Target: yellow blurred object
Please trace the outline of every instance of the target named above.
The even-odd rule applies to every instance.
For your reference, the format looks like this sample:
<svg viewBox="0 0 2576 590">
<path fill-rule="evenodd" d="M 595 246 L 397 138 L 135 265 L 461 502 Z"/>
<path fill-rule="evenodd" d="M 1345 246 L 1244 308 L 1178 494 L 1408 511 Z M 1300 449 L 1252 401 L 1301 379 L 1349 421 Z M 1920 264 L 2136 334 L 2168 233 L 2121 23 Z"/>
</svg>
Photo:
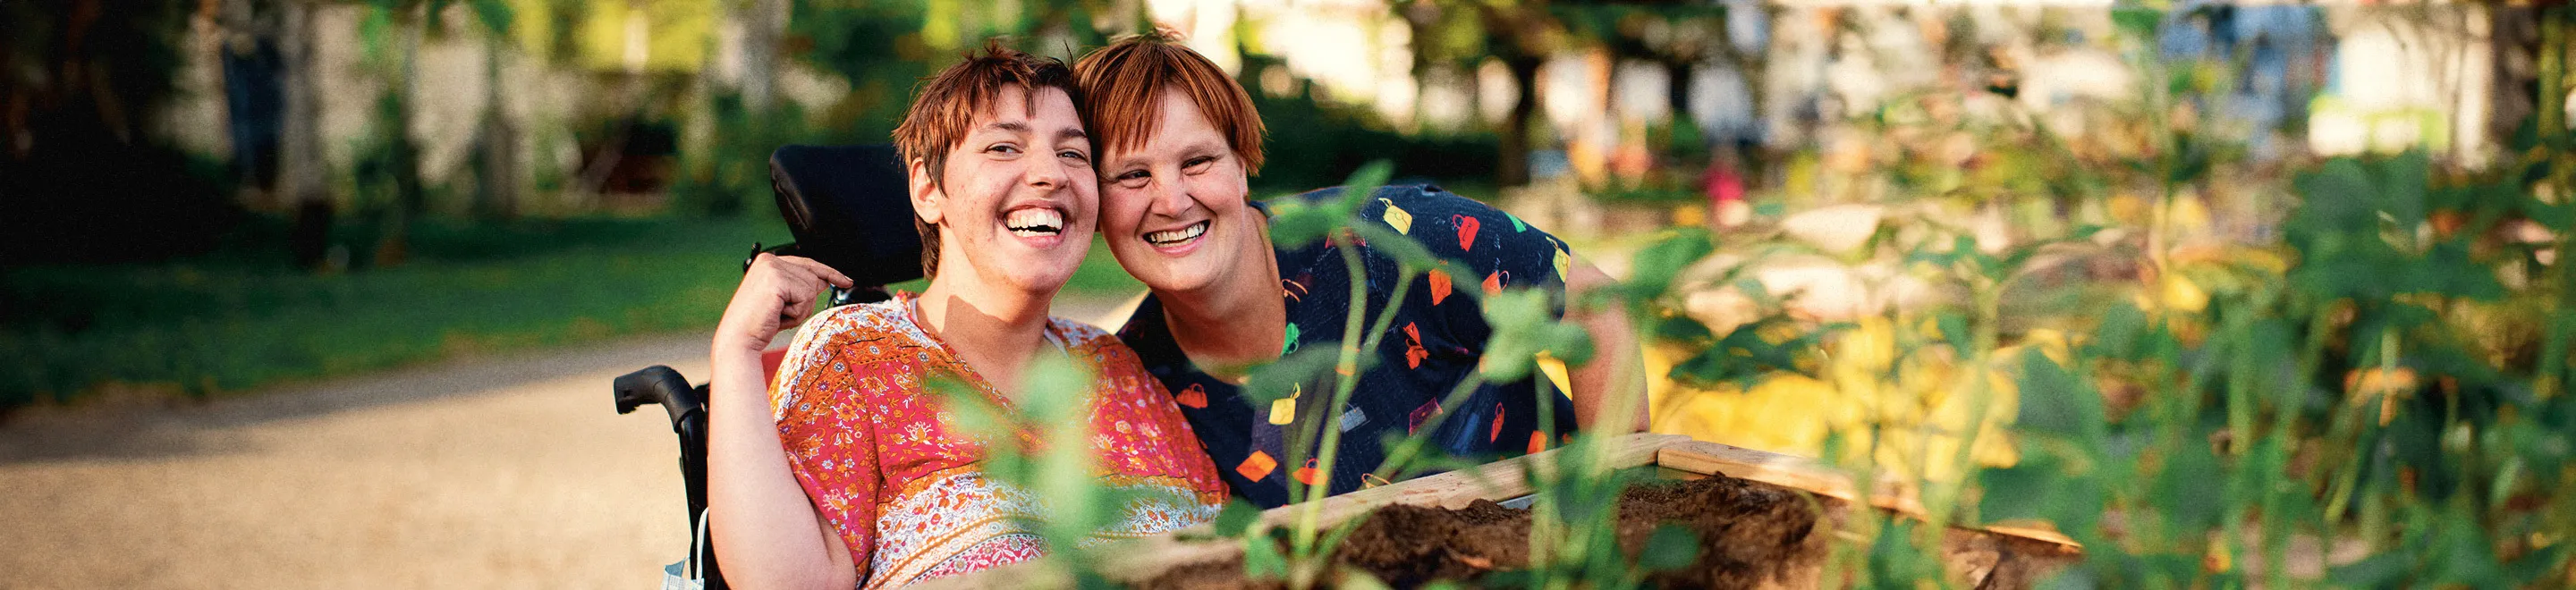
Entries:
<svg viewBox="0 0 2576 590">
<path fill-rule="evenodd" d="M 2168 217 L 2169 230 L 2178 235 L 2205 235 L 2212 227 L 2211 213 L 2205 204 L 2198 197 L 2177 195 L 2168 206 Z"/>
<path fill-rule="evenodd" d="M 1678 227 L 1694 227 L 1706 225 L 1708 217 L 1705 206 L 1693 204 L 1675 206 L 1671 213 L 1672 225 Z"/>
<path fill-rule="evenodd" d="M 2018 393 L 2011 373 L 1994 370 L 1979 371 L 1985 382 L 1976 383 L 1946 348 L 1927 348 L 1900 357 L 1894 323 L 1883 317 L 1863 317 L 1825 343 L 1829 358 L 1819 378 L 1787 372 L 1768 374 L 1745 388 L 1728 382 L 1700 390 L 1659 377 L 1648 384 L 1653 430 L 1743 447 L 1807 456 L 1822 456 L 1829 433 L 1842 433 L 1846 463 L 1870 459 L 1891 473 L 1940 481 L 1955 480 L 1962 470 L 1953 462 L 1971 425 L 1983 426 L 1969 457 L 1984 466 L 2010 466 L 2019 459 L 2006 431 L 2018 410 Z M 1686 351 L 1668 347 L 1649 347 L 1644 357 L 1650 375 L 1666 375 Z M 2064 355 L 2068 337 L 2059 332 L 2035 330 L 2024 339 L 2043 354 Z M 2020 346 L 1995 350 L 1989 367 L 2009 367 L 2019 362 Z M 1980 384 L 1984 393 L 1982 417 L 1975 412 Z M 1872 432 L 1887 434 L 1873 446 Z"/>
<path fill-rule="evenodd" d="M 2122 224 L 2140 227 L 2147 226 L 2149 208 L 2145 199 L 2137 195 L 2128 193 L 2119 193 L 2107 200 L 2107 210 L 2113 220 Z"/>
<path fill-rule="evenodd" d="M 2345 379 L 2345 386 L 2350 395 L 2357 400 L 2366 400 L 2375 396 L 2380 406 L 2378 425 L 2385 426 L 2392 422 L 2398 408 L 2396 401 L 2400 398 L 2410 395 L 2420 386 L 2415 372 L 2410 368 L 2399 367 L 2392 370 L 2384 370 L 2377 368 L 2359 369 L 2348 373 Z"/>
<path fill-rule="evenodd" d="M 579 28 L 578 54 L 582 64 L 593 69 L 694 73 L 704 65 L 709 47 L 714 43 L 718 5 L 713 3 L 660 0 L 643 2 L 586 2 Z"/>
<path fill-rule="evenodd" d="M 1536 366 L 1556 388 L 1560 392 L 1571 392 L 1569 373 L 1565 363 L 1542 351 L 1536 358 Z"/>
<path fill-rule="evenodd" d="M 2167 273 L 2162 279 L 2162 307 L 2187 312 L 2198 312 L 2205 309 L 2209 300 L 2209 294 L 2196 283 L 2178 273 Z"/>
</svg>

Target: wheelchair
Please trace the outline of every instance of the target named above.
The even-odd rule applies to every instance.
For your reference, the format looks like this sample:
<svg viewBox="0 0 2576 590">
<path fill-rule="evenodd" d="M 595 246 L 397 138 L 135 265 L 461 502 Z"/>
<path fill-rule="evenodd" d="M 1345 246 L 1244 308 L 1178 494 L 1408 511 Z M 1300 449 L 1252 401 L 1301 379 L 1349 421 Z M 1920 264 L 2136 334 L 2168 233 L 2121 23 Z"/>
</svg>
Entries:
<svg viewBox="0 0 2576 590">
<path fill-rule="evenodd" d="M 855 282 L 851 289 L 834 288 L 814 312 L 841 305 L 882 301 L 890 297 L 884 286 L 920 278 L 921 247 L 908 202 L 906 172 L 895 150 L 889 145 L 831 146 L 790 145 L 774 151 L 769 162 L 775 200 L 794 241 L 766 249 L 756 244 L 742 271 L 762 252 L 808 257 L 840 271 Z M 649 404 L 664 408 L 679 442 L 679 462 L 687 497 L 687 520 L 693 533 L 686 558 L 665 568 L 666 589 L 697 580 L 710 590 L 727 588 L 707 535 L 706 443 L 708 387 L 691 382 L 671 367 L 656 365 L 617 377 L 612 384 L 617 413 L 627 414 Z M 767 373 L 773 377 L 785 350 L 774 348 L 761 357 Z"/>
</svg>

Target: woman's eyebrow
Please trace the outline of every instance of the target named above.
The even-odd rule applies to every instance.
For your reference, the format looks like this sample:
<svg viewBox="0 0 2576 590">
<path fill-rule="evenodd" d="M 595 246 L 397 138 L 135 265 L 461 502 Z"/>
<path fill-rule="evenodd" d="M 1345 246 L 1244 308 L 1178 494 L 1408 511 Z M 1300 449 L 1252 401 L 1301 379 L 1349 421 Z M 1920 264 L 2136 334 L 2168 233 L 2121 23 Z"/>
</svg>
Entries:
<svg viewBox="0 0 2576 590">
<path fill-rule="evenodd" d="M 1080 127 L 1067 127 L 1059 129 L 1056 133 L 1055 138 L 1058 141 L 1073 140 L 1081 140 L 1088 141 L 1089 138 L 1085 129 Z"/>
<path fill-rule="evenodd" d="M 1182 155 L 1183 159 L 1200 156 L 1222 154 L 1229 149 L 1217 142 L 1207 142 L 1183 147 L 1175 151 Z M 1141 150 L 1129 150 L 1128 155 L 1116 161 L 1116 167 L 1126 167 L 1142 165 L 1146 160 L 1145 156 L 1141 155 Z"/>
</svg>

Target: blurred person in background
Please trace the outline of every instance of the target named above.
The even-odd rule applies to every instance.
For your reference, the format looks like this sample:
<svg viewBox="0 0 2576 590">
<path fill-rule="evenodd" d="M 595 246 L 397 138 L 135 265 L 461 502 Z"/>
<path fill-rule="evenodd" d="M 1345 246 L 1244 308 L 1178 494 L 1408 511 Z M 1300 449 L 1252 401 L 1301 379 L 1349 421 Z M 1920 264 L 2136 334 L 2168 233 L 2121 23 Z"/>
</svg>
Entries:
<svg viewBox="0 0 2576 590">
<path fill-rule="evenodd" d="M 922 294 L 832 309 L 802 325 L 770 389 L 763 386 L 759 356 L 779 330 L 809 313 L 824 286 L 852 286 L 849 278 L 808 258 L 759 256 L 726 311 L 714 339 L 709 493 L 713 544 L 729 581 L 741 588 L 880 588 L 1032 559 L 1047 551 L 1035 528 L 1046 512 L 1041 499 L 983 476 L 979 467 L 987 443 L 948 430 L 933 378 L 958 378 L 1007 413 L 1038 355 L 1068 355 L 1096 376 L 1087 401 L 1102 478 L 1139 492 L 1101 536 L 1140 537 L 1213 519 L 1226 496 L 1212 464 L 1190 442 L 1190 425 L 1128 347 L 1098 328 L 1046 315 L 1092 243 L 1098 196 L 1091 141 L 1075 106 L 1078 93 L 1064 64 L 988 43 L 983 51 L 927 80 L 894 136 L 909 171 L 909 193 L 931 282 Z"/>
<path fill-rule="evenodd" d="M 1101 232 L 1119 263 L 1151 290 L 1118 332 L 1175 398 L 1233 493 L 1267 508 L 1289 503 L 1287 477 L 1313 486 L 1329 475 L 1329 494 L 1387 482 L 1370 477 L 1386 460 L 1382 437 L 1416 432 L 1438 419 L 1429 440 L 1437 450 L 1466 458 L 1542 451 L 1576 428 L 1615 434 L 1642 429 L 1647 422 L 1642 400 L 1613 416 L 1613 392 L 1644 395 L 1635 341 L 1620 310 L 1564 306 L 1561 317 L 1585 328 L 1599 352 L 1591 362 L 1569 372 L 1571 396 L 1546 391 L 1557 424 L 1540 424 L 1538 378 L 1480 385 L 1460 403 L 1441 403 L 1476 372 L 1490 333 L 1478 299 L 1458 291 L 1532 287 L 1546 290 L 1560 304 L 1616 283 L 1551 235 L 1495 208 L 1432 186 L 1382 187 L 1357 213 L 1362 222 L 1388 224 L 1442 257 L 1465 264 L 1472 277 L 1436 272 L 1417 278 L 1403 301 L 1390 302 L 1397 262 L 1365 244 L 1357 246 L 1371 279 L 1364 288 L 1370 317 L 1395 304 L 1398 313 L 1359 384 L 1340 422 L 1339 457 L 1327 475 L 1316 465 L 1282 465 L 1293 432 L 1314 432 L 1332 392 L 1329 381 L 1305 384 L 1291 398 L 1256 405 L 1240 392 L 1251 368 L 1303 348 L 1339 346 L 1348 319 L 1352 280 L 1341 254 L 1327 241 L 1286 249 L 1270 241 L 1267 207 L 1250 199 L 1247 179 L 1262 166 L 1264 126 L 1245 89 L 1210 61 L 1163 33 L 1133 36 L 1079 58 L 1074 68 L 1101 158 L 1096 168 L 1102 188 Z M 1342 193 L 1333 187 L 1289 198 L 1329 202 Z"/>
</svg>

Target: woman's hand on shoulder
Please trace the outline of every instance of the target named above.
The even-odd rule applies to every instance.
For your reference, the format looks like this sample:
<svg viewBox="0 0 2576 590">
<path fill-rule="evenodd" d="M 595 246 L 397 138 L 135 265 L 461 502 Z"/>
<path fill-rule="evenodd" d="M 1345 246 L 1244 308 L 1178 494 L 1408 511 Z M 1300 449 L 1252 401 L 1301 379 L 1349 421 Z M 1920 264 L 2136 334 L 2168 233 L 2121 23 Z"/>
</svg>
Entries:
<svg viewBox="0 0 2576 590">
<path fill-rule="evenodd" d="M 854 287 L 854 282 L 845 275 L 821 263 L 808 258 L 762 253 L 753 261 L 719 322 L 713 345 L 718 353 L 730 350 L 757 353 L 767 348 L 777 333 L 802 320 L 812 312 L 816 301 L 827 286 Z"/>
</svg>

